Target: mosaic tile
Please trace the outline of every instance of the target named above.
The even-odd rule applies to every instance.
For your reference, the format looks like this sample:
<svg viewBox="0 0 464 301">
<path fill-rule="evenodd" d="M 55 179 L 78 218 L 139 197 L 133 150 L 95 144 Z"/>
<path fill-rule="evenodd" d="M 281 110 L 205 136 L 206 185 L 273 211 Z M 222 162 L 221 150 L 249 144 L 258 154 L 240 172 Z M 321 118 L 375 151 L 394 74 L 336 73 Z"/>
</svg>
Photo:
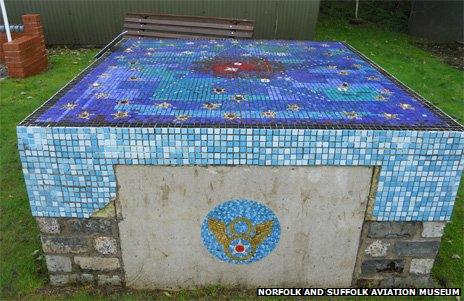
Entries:
<svg viewBox="0 0 464 301">
<path fill-rule="evenodd" d="M 334 126 L 443 127 L 456 126 L 455 122 L 374 66 L 345 44 L 337 42 L 324 43 L 299 41 L 205 40 L 164 40 L 131 38 L 123 41 L 78 80 L 69 86 L 29 119 L 29 123 L 40 125 L 73 125 L 77 126 L 130 125 L 208 126 L 213 125 L 236 126 Z"/>
<path fill-rule="evenodd" d="M 372 215 L 379 221 L 421 220 L 432 221 L 449 220 L 464 166 L 464 132 L 444 131 L 431 132 L 423 131 L 290 129 L 187 128 L 133 128 L 111 127 L 28 127 L 18 126 L 18 145 L 32 211 L 35 216 L 89 217 L 95 210 L 103 207 L 116 197 L 116 181 L 114 165 L 119 164 L 170 165 L 248 165 L 271 166 L 381 166 L 379 182 Z"/>
<path fill-rule="evenodd" d="M 201 228 L 201 236 L 204 244 L 208 251 L 217 258 L 223 261 L 236 264 L 248 264 L 259 260 L 265 257 L 275 248 L 280 238 L 280 224 L 276 216 L 273 211 L 264 205 L 254 201 L 248 200 L 230 200 L 219 205 L 209 212 L 205 218 Z"/>
<path fill-rule="evenodd" d="M 130 39 L 124 41 L 67 86 L 17 127 L 18 146 L 31 208 L 33 216 L 86 218 L 109 203 L 118 194 L 114 165 L 248 165 L 273 166 L 379 166 L 380 172 L 372 213 L 374 219 L 380 221 L 442 221 L 450 219 L 464 165 L 464 132 L 461 126 L 343 44 L 287 41 L 201 41 Z"/>
</svg>

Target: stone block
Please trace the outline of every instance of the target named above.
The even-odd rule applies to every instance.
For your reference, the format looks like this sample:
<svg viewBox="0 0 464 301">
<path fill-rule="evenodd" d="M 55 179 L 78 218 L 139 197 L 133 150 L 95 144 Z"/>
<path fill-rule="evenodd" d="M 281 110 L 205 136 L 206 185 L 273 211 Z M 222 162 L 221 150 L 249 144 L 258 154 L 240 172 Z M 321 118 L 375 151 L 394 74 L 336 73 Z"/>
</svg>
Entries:
<svg viewBox="0 0 464 301">
<path fill-rule="evenodd" d="M 117 270 L 120 266 L 119 259 L 117 258 L 99 257 L 90 257 L 76 256 L 74 259 L 75 263 L 82 269 L 85 270 L 89 270 L 108 271 Z"/>
<path fill-rule="evenodd" d="M 92 274 L 84 273 L 80 275 L 80 281 L 83 283 L 90 283 L 94 281 L 94 276 Z"/>
<path fill-rule="evenodd" d="M 70 258 L 65 256 L 53 255 L 46 255 L 45 257 L 46 259 L 46 263 L 48 271 L 53 272 L 71 272 L 72 270 L 72 266 Z"/>
<path fill-rule="evenodd" d="M 374 287 L 378 287 L 379 285 L 379 281 L 381 281 L 377 278 L 373 277 L 374 278 L 360 278 L 356 280 L 355 285 L 356 287 L 365 288 Z"/>
<path fill-rule="evenodd" d="M 363 275 L 370 275 L 380 273 L 388 273 L 401 274 L 404 269 L 404 261 L 400 259 L 378 259 L 374 260 L 366 260 L 362 262 L 361 271 Z"/>
<path fill-rule="evenodd" d="M 50 237 L 42 236 L 42 243 L 43 249 L 45 253 L 81 253 L 86 252 L 90 250 L 89 244 L 87 240 L 83 238 L 77 237 Z"/>
<path fill-rule="evenodd" d="M 377 240 L 369 244 L 365 250 L 365 253 L 370 256 L 375 257 L 385 257 L 387 254 L 388 249 L 391 243 L 379 240 Z"/>
<path fill-rule="evenodd" d="M 89 219 L 70 219 L 67 223 L 68 228 L 72 233 L 89 234 L 112 235 L 112 231 L 113 229 L 112 224 L 113 224 L 110 220 L 101 218 L 91 218 Z"/>
<path fill-rule="evenodd" d="M 77 274 L 51 274 L 50 277 L 50 284 L 56 286 L 61 286 L 77 282 L 79 279 L 79 275 Z"/>
<path fill-rule="evenodd" d="M 414 236 L 417 230 L 417 222 L 369 222 L 369 226 L 368 237 L 371 238 L 409 238 Z"/>
<path fill-rule="evenodd" d="M 56 286 L 60 286 L 65 285 L 69 283 L 69 275 L 65 274 L 65 275 L 58 274 L 50 275 L 50 284 Z"/>
<path fill-rule="evenodd" d="M 426 275 L 430 274 L 432 268 L 434 263 L 434 259 L 415 259 L 415 258 L 411 260 L 410 272 L 411 274 Z"/>
<path fill-rule="evenodd" d="M 422 237 L 439 238 L 443 235 L 443 232 L 446 225 L 446 222 L 423 222 L 423 224 Z"/>
<path fill-rule="evenodd" d="M 98 284 L 101 285 L 121 285 L 121 280 L 119 276 L 117 275 L 98 275 Z"/>
<path fill-rule="evenodd" d="M 60 226 L 57 219 L 55 218 L 51 218 L 38 217 L 36 220 L 38 226 L 41 233 L 48 234 L 59 234 L 60 232 Z"/>
<path fill-rule="evenodd" d="M 435 257 L 438 251 L 440 242 L 438 241 L 398 241 L 395 245 L 395 254 L 399 256 L 425 257 Z"/>
<path fill-rule="evenodd" d="M 387 277 L 383 279 L 379 282 L 379 287 L 392 288 L 409 288 L 413 287 L 420 288 L 430 287 L 434 286 L 434 284 L 430 277 L 426 276 L 422 276 L 418 277 L 416 276 L 402 277 L 393 276 L 391 277 Z"/>
<path fill-rule="evenodd" d="M 96 237 L 94 240 L 94 246 L 95 250 L 102 254 L 106 255 L 111 254 L 116 254 L 117 252 L 117 240 L 111 237 Z"/>
</svg>

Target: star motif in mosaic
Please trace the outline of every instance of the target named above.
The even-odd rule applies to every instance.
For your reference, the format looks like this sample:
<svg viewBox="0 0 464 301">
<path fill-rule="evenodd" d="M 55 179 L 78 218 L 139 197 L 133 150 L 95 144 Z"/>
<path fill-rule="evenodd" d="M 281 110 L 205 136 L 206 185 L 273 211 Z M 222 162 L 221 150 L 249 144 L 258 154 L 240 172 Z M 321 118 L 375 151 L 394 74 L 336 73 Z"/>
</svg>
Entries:
<svg viewBox="0 0 464 301">
<path fill-rule="evenodd" d="M 382 94 L 386 95 L 390 95 L 393 93 L 388 89 L 383 89 L 379 92 Z"/>
<path fill-rule="evenodd" d="M 156 105 L 159 108 L 165 109 L 173 107 L 171 106 L 173 105 L 167 102 L 163 102 Z"/>
<path fill-rule="evenodd" d="M 78 118 L 85 119 L 89 119 L 91 116 L 91 114 L 87 111 L 83 111 L 82 113 L 78 114 Z"/>
<path fill-rule="evenodd" d="M 236 120 L 240 118 L 240 117 L 237 113 L 225 112 L 224 114 L 224 118 L 228 120 Z"/>
<path fill-rule="evenodd" d="M 215 88 L 213 89 L 214 93 L 219 94 L 225 93 L 225 89 L 223 88 Z"/>
<path fill-rule="evenodd" d="M 219 125 L 232 120 L 239 125 L 287 126 L 296 125 L 350 126 L 357 125 L 402 126 L 446 126 L 447 122 L 415 96 L 397 84 L 345 45 L 337 42 L 325 43 L 301 41 L 205 40 L 135 39 L 126 38 L 78 81 L 50 102 L 33 117 L 37 124 L 93 125 L 113 124 L 166 125 Z M 78 114 L 63 110 L 69 102 L 89 112 L 85 118 Z M 362 112 L 362 118 L 349 119 L 343 112 Z M 121 109 L 122 104 L 129 118 L 113 118 Z M 395 118 L 380 118 L 384 113 L 393 114 Z M 276 115 L 262 114 L 270 110 Z"/>
<path fill-rule="evenodd" d="M 396 119 L 398 118 L 397 115 L 398 114 L 385 113 L 383 114 L 386 119 Z"/>
<path fill-rule="evenodd" d="M 352 111 L 350 112 L 344 112 L 344 115 L 348 117 L 350 120 L 351 118 L 351 120 L 360 118 L 359 116 L 356 112 Z"/>
<path fill-rule="evenodd" d="M 74 103 L 67 103 L 61 108 L 66 109 L 70 109 L 68 110 L 73 109 L 77 106 L 75 103 Z"/>
<path fill-rule="evenodd" d="M 113 115 L 115 119 L 117 119 L 124 118 L 128 116 L 128 113 L 126 112 L 119 111 L 113 114 Z"/>
<path fill-rule="evenodd" d="M 379 101 L 383 101 L 387 99 L 386 98 L 384 95 L 378 94 L 380 95 L 376 95 L 375 98 L 375 99 Z"/>
<path fill-rule="evenodd" d="M 349 84 L 345 82 L 343 82 L 338 88 L 339 91 L 343 92 L 347 92 L 349 88 Z"/>
<path fill-rule="evenodd" d="M 400 103 L 400 105 L 399 105 L 403 110 L 407 110 L 414 109 L 410 104 L 404 103 Z"/>
<path fill-rule="evenodd" d="M 300 106 L 297 104 L 288 104 L 287 107 L 288 110 L 296 112 L 300 110 Z"/>
<path fill-rule="evenodd" d="M 238 104 L 239 103 L 243 101 L 247 99 L 246 98 L 245 96 L 240 94 L 237 94 L 233 96 L 234 102 L 235 100 Z"/>
<path fill-rule="evenodd" d="M 186 121 L 191 117 L 188 115 L 186 115 L 182 114 L 184 115 L 179 115 L 175 117 L 175 120 L 178 121 L 182 122 Z"/>
<path fill-rule="evenodd" d="M 126 99 L 124 99 L 119 101 L 118 100 L 118 105 L 126 105 L 130 103 L 130 100 Z"/>
<path fill-rule="evenodd" d="M 220 103 L 212 103 L 208 102 L 203 104 L 203 108 L 210 110 L 218 109 L 221 105 Z"/>
<path fill-rule="evenodd" d="M 95 99 L 104 99 L 108 98 L 109 94 L 107 93 L 97 93 L 95 97 L 97 98 Z"/>
<path fill-rule="evenodd" d="M 261 115 L 266 118 L 275 118 L 276 116 L 276 112 L 269 110 L 268 111 L 262 112 Z"/>
</svg>

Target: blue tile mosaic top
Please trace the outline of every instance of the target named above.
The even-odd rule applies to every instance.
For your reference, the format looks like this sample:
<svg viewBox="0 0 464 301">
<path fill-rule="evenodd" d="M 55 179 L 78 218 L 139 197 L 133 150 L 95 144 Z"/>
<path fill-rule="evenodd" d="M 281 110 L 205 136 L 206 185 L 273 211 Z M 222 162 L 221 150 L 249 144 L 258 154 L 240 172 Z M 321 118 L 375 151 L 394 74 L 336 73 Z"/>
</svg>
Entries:
<svg viewBox="0 0 464 301">
<path fill-rule="evenodd" d="M 264 126 L 293 127 L 298 126 L 358 128 L 362 126 L 379 126 L 383 128 L 419 128 L 423 127 L 441 129 L 456 125 L 451 119 L 400 84 L 365 59 L 345 44 L 336 42 L 326 43 L 299 41 L 225 40 L 168 40 L 130 38 L 125 40 L 28 119 L 24 125 L 81 126 L 129 125 L 138 127 L 153 126 Z"/>
<path fill-rule="evenodd" d="M 378 187 L 371 215 L 377 221 L 442 221 L 450 218 L 464 165 L 464 132 L 461 126 L 343 43 L 323 43 L 295 41 L 126 39 L 93 65 L 18 126 L 18 146 L 33 216 L 86 218 L 106 205 L 118 195 L 114 165 L 182 165 L 339 166 L 380 166 Z"/>
</svg>

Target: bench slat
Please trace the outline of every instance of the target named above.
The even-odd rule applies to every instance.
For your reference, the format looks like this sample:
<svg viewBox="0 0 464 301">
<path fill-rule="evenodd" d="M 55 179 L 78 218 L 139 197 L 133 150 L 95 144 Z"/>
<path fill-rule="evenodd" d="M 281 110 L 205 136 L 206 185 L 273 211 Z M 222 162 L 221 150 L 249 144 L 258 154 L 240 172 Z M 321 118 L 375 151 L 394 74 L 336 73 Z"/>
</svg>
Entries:
<svg viewBox="0 0 464 301">
<path fill-rule="evenodd" d="M 245 25 L 223 24 L 217 23 L 197 22 L 193 22 L 173 20 L 152 19 L 134 18 L 125 18 L 125 22 L 145 23 L 147 24 L 170 25 L 176 26 L 199 27 L 209 28 L 226 29 L 230 29 L 248 31 L 253 31 L 254 27 L 250 25 Z"/>
<path fill-rule="evenodd" d="M 127 31 L 126 35 L 131 36 L 142 36 L 146 37 L 165 38 L 171 38 L 190 39 L 204 39 L 219 38 L 221 37 L 212 36 L 192 35 L 177 34 L 173 33 L 155 32 L 134 31 Z"/>
<path fill-rule="evenodd" d="M 254 25 L 255 21 L 254 20 L 240 19 L 223 18 L 219 17 L 196 16 L 182 15 L 164 14 L 138 13 L 130 12 L 126 14 L 127 17 L 134 16 L 138 18 L 147 18 L 164 19 L 173 20 L 171 19 L 190 21 L 197 22 L 204 21 L 210 23 L 212 22 L 217 23 L 226 23 L 239 24 L 237 23 L 243 24 Z"/>
<path fill-rule="evenodd" d="M 145 31 L 175 32 L 176 33 L 194 33 L 210 35 L 218 36 L 239 37 L 247 38 L 251 38 L 253 33 L 249 31 L 243 31 L 225 30 L 219 29 L 197 28 L 178 26 L 151 25 L 136 23 L 127 23 L 123 24 L 125 29 L 139 29 L 137 30 L 145 29 Z"/>
</svg>

